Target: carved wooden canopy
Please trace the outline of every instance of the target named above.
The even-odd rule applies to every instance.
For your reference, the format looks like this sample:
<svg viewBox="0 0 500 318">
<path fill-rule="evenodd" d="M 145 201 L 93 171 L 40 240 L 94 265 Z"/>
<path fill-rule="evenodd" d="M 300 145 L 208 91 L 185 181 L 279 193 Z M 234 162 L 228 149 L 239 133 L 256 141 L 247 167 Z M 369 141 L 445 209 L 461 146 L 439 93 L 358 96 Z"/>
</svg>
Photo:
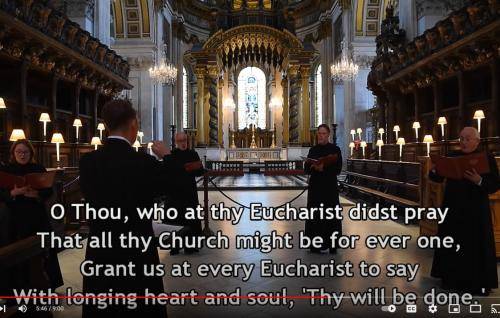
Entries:
<svg viewBox="0 0 500 318">
<path fill-rule="evenodd" d="M 475 0 L 465 7 L 452 13 L 445 19 L 437 23 L 435 27 L 425 31 L 423 35 L 416 37 L 413 41 L 406 44 L 399 40 L 399 21 L 392 16 L 392 12 L 388 12 L 387 19 L 384 23 L 387 29 L 377 39 L 377 57 L 373 63 L 371 71 L 368 77 L 368 88 L 378 96 L 383 95 L 383 91 L 389 89 L 396 89 L 402 92 L 407 93 L 421 87 L 427 86 L 438 80 L 446 78 L 462 70 L 468 70 L 490 61 L 500 56 L 500 2 L 496 0 Z"/>
<path fill-rule="evenodd" d="M 20 0 L 16 1 L 6 0 L 0 0 L 0 54 L 9 58 L 28 62 L 30 67 L 47 72 L 52 72 L 62 78 L 72 81 L 78 81 L 81 85 L 92 89 L 99 88 L 106 94 L 115 94 L 124 89 L 133 88 L 128 82 L 130 66 L 124 59 L 69 19 L 56 9 L 47 5 L 42 1 Z"/>
</svg>

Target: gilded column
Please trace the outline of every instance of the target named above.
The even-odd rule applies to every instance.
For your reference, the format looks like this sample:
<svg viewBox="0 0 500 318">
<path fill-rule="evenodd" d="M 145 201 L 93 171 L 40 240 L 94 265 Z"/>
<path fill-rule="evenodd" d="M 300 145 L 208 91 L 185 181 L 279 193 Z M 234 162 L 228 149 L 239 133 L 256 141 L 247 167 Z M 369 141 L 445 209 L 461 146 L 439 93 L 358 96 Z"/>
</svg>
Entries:
<svg viewBox="0 0 500 318">
<path fill-rule="evenodd" d="M 310 145 L 311 112 L 310 101 L 310 86 L 309 88 L 310 70 L 311 70 L 310 66 L 301 66 L 300 70 L 302 89 L 302 93 L 301 122 L 301 143 L 304 145 Z"/>
<path fill-rule="evenodd" d="M 196 136 L 197 138 L 197 146 L 206 146 L 205 131 L 205 127 L 204 104 L 204 82 L 206 71 L 205 67 L 196 67 L 195 73 L 197 80 L 197 96 L 196 115 L 195 119 L 197 132 Z"/>
<path fill-rule="evenodd" d="M 218 125 L 218 135 L 219 145 L 224 148 L 224 141 L 223 134 L 224 126 L 223 105 L 223 93 L 222 91 L 224 87 L 224 79 L 222 76 L 218 81 L 218 121 L 221 125 Z"/>
<path fill-rule="evenodd" d="M 301 84 L 299 76 L 299 66 L 295 65 L 289 66 L 289 78 L 290 82 L 289 99 L 289 143 L 292 144 L 298 145 L 299 141 L 299 110 L 301 98 Z"/>
<path fill-rule="evenodd" d="M 209 138 L 209 146 L 218 146 L 219 136 L 219 128 L 218 121 L 219 117 L 218 108 L 218 66 L 208 66 L 208 89 L 209 95 L 208 104 L 209 122 L 208 126 L 209 130 L 208 134 Z"/>
</svg>

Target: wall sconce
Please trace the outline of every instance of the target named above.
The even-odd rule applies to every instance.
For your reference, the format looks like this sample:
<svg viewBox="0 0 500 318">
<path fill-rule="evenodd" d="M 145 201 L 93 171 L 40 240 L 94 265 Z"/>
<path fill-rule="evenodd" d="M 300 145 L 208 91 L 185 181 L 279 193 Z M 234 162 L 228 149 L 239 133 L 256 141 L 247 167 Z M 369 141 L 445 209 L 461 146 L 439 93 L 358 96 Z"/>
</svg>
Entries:
<svg viewBox="0 0 500 318">
<path fill-rule="evenodd" d="M 83 126 L 81 120 L 78 118 L 76 118 L 73 123 L 73 127 L 75 127 L 76 131 L 76 143 L 78 143 L 79 139 L 79 128 Z"/>
<path fill-rule="evenodd" d="M 355 146 L 354 142 L 350 142 L 350 144 L 349 144 L 351 159 L 353 156 L 353 150 L 355 147 Z"/>
<path fill-rule="evenodd" d="M 437 124 L 441 126 L 442 141 L 445 141 L 445 131 L 444 127 L 447 123 L 447 121 L 446 117 L 439 117 Z"/>
<path fill-rule="evenodd" d="M 100 138 L 102 141 L 103 137 L 103 132 L 105 129 L 105 127 L 103 123 L 99 123 L 97 127 L 97 131 L 98 129 L 100 134 Z"/>
<path fill-rule="evenodd" d="M 46 142 L 47 127 L 47 123 L 50 122 L 51 122 L 50 115 L 47 113 L 41 113 L 39 118 L 39 122 L 43 122 L 43 141 Z"/>
<path fill-rule="evenodd" d="M 398 146 L 399 144 L 399 149 L 400 161 L 402 161 L 402 153 L 403 147 L 405 144 L 405 139 L 403 138 L 398 138 L 396 143 L 397 143 Z"/>
<path fill-rule="evenodd" d="M 143 142 L 144 133 L 142 131 L 138 131 L 137 136 L 139 139 L 140 144 L 144 143 Z"/>
<path fill-rule="evenodd" d="M 416 137 L 416 141 L 418 144 L 418 129 L 421 128 L 420 123 L 417 121 L 415 121 L 412 126 L 413 129 L 415 129 Z"/>
<path fill-rule="evenodd" d="M 476 110 L 474 114 L 473 119 L 477 119 L 478 123 L 478 131 L 480 135 L 481 129 L 481 119 L 485 119 L 485 115 L 483 111 L 484 110 Z"/>
<path fill-rule="evenodd" d="M 434 142 L 432 135 L 425 135 L 423 141 L 423 142 L 427 144 L 427 157 L 431 156 L 430 155 L 430 144 Z"/>
<path fill-rule="evenodd" d="M 230 98 L 225 98 L 223 102 L 223 107 L 228 110 L 230 111 L 234 111 L 236 106 L 235 105 L 234 100 Z M 270 103 L 270 108 L 271 108 L 275 105 L 272 105 L 272 100 Z"/>
<path fill-rule="evenodd" d="M 9 139 L 9 141 L 10 141 L 14 142 L 21 139 L 26 139 L 25 133 L 24 133 L 23 129 L 13 129 L 13 130 Z"/>
<path fill-rule="evenodd" d="M 153 155 L 152 150 L 153 143 L 151 142 L 150 141 L 147 145 L 147 148 L 150 155 Z"/>
<path fill-rule="evenodd" d="M 382 147 L 384 144 L 383 140 L 382 139 L 378 139 L 380 140 L 377 140 L 376 145 L 379 149 L 379 160 L 382 160 Z"/>
<path fill-rule="evenodd" d="M 352 137 L 352 141 L 356 140 L 355 139 L 355 134 L 356 132 L 353 128 L 352 130 L 351 128 L 350 133 Z"/>
<path fill-rule="evenodd" d="M 101 140 L 99 137 L 96 136 L 91 139 L 91 145 L 94 145 L 95 149 L 96 151 L 98 147 L 98 146 L 102 145 Z"/>
<path fill-rule="evenodd" d="M 393 129 L 393 132 L 395 132 L 396 141 L 397 140 L 399 139 L 398 134 L 401 130 L 400 129 L 399 125 L 395 125 Z"/>
<path fill-rule="evenodd" d="M 362 149 L 363 159 L 365 159 L 365 149 L 367 146 L 367 145 L 366 141 L 361 141 L 360 146 Z"/>
<path fill-rule="evenodd" d="M 4 99 L 0 97 L 0 109 L 5 109 L 7 108 L 5 103 Z"/>
<path fill-rule="evenodd" d="M 361 140 L 361 136 L 362 130 L 361 128 L 357 128 L 357 130 L 356 130 L 359 136 L 359 140 Z"/>
<path fill-rule="evenodd" d="M 133 144 L 132 146 L 135 148 L 136 148 L 136 152 L 140 151 L 139 150 L 139 147 L 141 147 L 141 145 L 137 139 Z"/>
<path fill-rule="evenodd" d="M 56 154 L 57 168 L 60 169 L 60 144 L 65 142 L 61 133 L 54 133 L 50 142 L 56 144 Z"/>
</svg>

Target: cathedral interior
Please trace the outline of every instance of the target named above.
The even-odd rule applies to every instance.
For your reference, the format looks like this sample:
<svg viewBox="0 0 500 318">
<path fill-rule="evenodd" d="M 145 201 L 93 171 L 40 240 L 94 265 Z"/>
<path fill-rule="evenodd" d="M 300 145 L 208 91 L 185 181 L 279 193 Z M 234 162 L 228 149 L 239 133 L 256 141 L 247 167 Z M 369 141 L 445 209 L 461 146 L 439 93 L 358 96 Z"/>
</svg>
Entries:
<svg viewBox="0 0 500 318">
<path fill-rule="evenodd" d="M 173 149 L 177 132 L 186 132 L 189 147 L 200 156 L 209 176 L 196 179 L 201 204 L 247 205 L 254 202 L 276 207 L 295 198 L 293 206 L 306 206 L 307 176 L 304 159 L 318 142 L 318 126 L 324 124 L 331 130 L 329 142 L 341 149 L 343 161 L 338 180 L 341 204 L 345 209 L 363 201 L 371 206 L 424 207 L 440 206 L 445 192 L 443 185 L 428 179 L 432 155 L 445 155 L 460 148 L 460 131 L 468 125 L 479 129 L 480 149 L 493 155 L 500 166 L 500 0 L 28 0 L 0 0 L 0 162 L 7 163 L 12 142 L 27 138 L 34 146 L 37 162 L 57 174 L 51 202 L 67 206 L 83 200 L 79 184 L 79 159 L 102 146 L 108 133 L 100 113 L 106 103 L 117 98 L 130 100 L 137 113 L 140 127 L 134 150 L 150 154 L 153 141 L 160 140 Z M 430 275 L 433 252 L 416 248 L 415 242 L 407 249 L 392 250 L 363 248 L 343 251 L 334 257 L 338 262 L 353 259 L 386 265 L 396 261 L 420 264 L 419 274 L 412 282 L 384 277 L 361 279 L 302 278 L 295 279 L 254 277 L 246 283 L 237 278 L 164 277 L 166 291 L 213 290 L 232 291 L 237 287 L 250 290 L 279 290 L 286 285 L 294 295 L 307 285 L 360 291 L 372 286 L 397 287 L 401 290 L 423 292 L 439 284 Z M 216 315 L 250 317 L 279 317 L 288 313 L 303 317 L 314 309 L 317 316 L 364 317 L 376 309 L 346 306 L 336 312 L 327 306 L 311 307 L 298 300 L 293 311 L 281 306 L 254 307 L 168 306 L 169 317 L 212 317 Z M 202 250 L 199 254 L 172 256 L 160 250 L 160 261 L 170 267 L 187 258 L 194 266 L 208 262 L 258 262 L 263 259 L 328 263 L 334 256 L 312 255 L 302 250 L 278 250 L 268 254 L 252 250 Z M 412 224 L 390 221 L 344 222 L 344 233 L 431 235 L 438 233 L 437 221 L 424 219 Z M 303 226 L 301 221 L 244 222 L 211 222 L 210 226 L 231 236 L 253 233 L 256 228 L 268 234 L 272 231 L 297 233 Z M 68 249 L 58 252 L 65 288 L 82 289 L 79 267 L 85 252 Z M 41 251 L 34 242 L 24 241 L 0 247 L 0 269 L 23 258 L 35 258 Z M 70 215 L 52 224 L 61 237 L 87 232 L 87 220 Z M 500 254 L 500 191 L 489 195 L 496 255 Z M 53 317 L 80 317 L 81 308 L 70 305 Z M 493 290 L 492 297 L 500 297 L 500 292 Z"/>
</svg>

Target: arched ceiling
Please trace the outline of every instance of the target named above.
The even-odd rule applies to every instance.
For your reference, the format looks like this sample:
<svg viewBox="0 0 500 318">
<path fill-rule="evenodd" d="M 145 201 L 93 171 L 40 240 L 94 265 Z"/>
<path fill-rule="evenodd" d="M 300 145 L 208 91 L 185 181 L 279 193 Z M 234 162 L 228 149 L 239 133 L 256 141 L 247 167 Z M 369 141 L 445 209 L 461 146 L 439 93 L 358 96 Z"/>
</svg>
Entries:
<svg viewBox="0 0 500 318">
<path fill-rule="evenodd" d="M 145 0 L 114 0 L 112 3 L 112 12 L 116 38 L 142 38 L 151 36 L 150 13 L 150 5 L 151 1 Z"/>
</svg>

